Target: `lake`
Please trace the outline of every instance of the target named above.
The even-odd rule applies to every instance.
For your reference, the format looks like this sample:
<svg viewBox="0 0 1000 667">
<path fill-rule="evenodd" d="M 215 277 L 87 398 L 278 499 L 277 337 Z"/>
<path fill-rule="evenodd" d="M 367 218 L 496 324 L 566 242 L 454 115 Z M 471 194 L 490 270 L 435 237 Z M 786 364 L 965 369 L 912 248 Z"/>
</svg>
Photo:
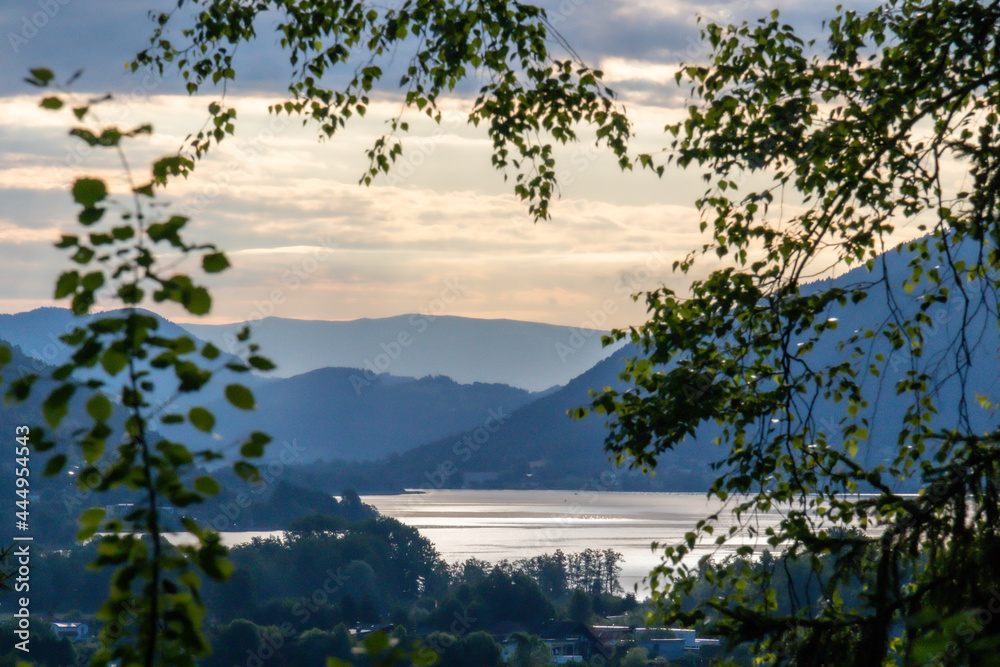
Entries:
<svg viewBox="0 0 1000 667">
<path fill-rule="evenodd" d="M 685 533 L 693 529 L 697 521 L 719 511 L 715 535 L 725 533 L 736 522 L 719 500 L 706 498 L 703 493 L 666 493 L 514 490 L 433 490 L 403 494 L 362 496 L 363 501 L 376 507 L 380 512 L 416 528 L 433 543 L 443 558 L 450 563 L 474 557 L 493 563 L 506 559 L 515 560 L 560 550 L 566 553 L 611 548 L 623 555 L 621 582 L 626 592 L 636 589 L 641 599 L 649 594 L 649 587 L 643 581 L 650 569 L 661 562 L 661 555 L 649 547 L 654 540 L 666 545 L 683 541 Z M 768 547 L 764 537 L 749 538 L 744 531 L 721 550 L 711 543 L 698 546 L 687 562 L 693 566 L 702 555 L 713 553 L 723 557 L 746 543 L 759 552 Z M 283 534 L 279 531 L 261 532 L 223 532 L 223 542 L 231 546 L 258 537 Z M 760 533 L 780 519 L 780 514 L 775 511 L 748 519 Z"/>
<path fill-rule="evenodd" d="M 681 541 L 698 520 L 724 508 L 717 499 L 708 500 L 703 493 L 664 493 L 512 490 L 433 490 L 424 492 L 397 495 L 363 496 L 362 501 L 373 505 L 382 513 L 414 527 L 433 542 L 439 552 L 449 563 L 473 557 L 491 562 L 524 558 L 561 549 L 565 552 L 611 548 L 623 554 L 622 586 L 627 592 L 638 586 L 639 598 L 647 596 L 650 589 L 642 581 L 652 567 L 660 563 L 662 557 L 649 548 L 653 540 L 667 545 Z M 720 555 L 731 553 L 741 544 L 750 544 L 762 550 L 767 546 L 765 538 L 750 539 L 744 536 L 733 540 Z M 774 512 L 755 517 L 754 524 L 760 532 L 779 521 L 780 515 Z M 736 521 L 727 513 L 722 513 L 715 535 L 723 534 Z M 690 563 L 694 564 L 700 556 L 718 550 L 713 543 L 698 548 Z"/>
</svg>

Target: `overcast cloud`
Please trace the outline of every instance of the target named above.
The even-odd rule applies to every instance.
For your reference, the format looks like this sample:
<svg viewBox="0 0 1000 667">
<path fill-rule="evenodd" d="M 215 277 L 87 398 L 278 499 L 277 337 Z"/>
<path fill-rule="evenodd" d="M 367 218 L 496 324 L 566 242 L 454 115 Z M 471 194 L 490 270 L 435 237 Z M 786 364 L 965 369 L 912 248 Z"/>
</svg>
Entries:
<svg viewBox="0 0 1000 667">
<path fill-rule="evenodd" d="M 560 324 L 601 326 L 635 324 L 644 320 L 644 308 L 629 299 L 631 293 L 665 284 L 681 289 L 685 281 L 672 274 L 668 265 L 702 243 L 693 200 L 703 187 L 698 173 L 669 172 L 660 180 L 648 173 L 620 173 L 611 157 L 586 142 L 559 151 L 562 199 L 554 204 L 553 220 L 533 224 L 501 175 L 490 168 L 490 144 L 483 131 L 463 122 L 470 100 L 460 95 L 445 101 L 446 116 L 441 126 L 414 121 L 403 159 L 393 176 L 365 189 L 356 184 L 365 166 L 363 152 L 384 130 L 384 120 L 400 108 L 390 93 L 334 141 L 318 142 L 315 128 L 266 115 L 266 106 L 283 98 L 290 70 L 271 33 L 263 29 L 253 48 L 241 48 L 237 82 L 229 88 L 228 99 L 240 112 L 237 135 L 199 165 L 195 178 L 169 187 L 166 197 L 173 209 L 192 216 L 191 233 L 229 251 L 234 268 L 212 282 L 216 302 L 211 321 L 239 321 L 256 313 L 315 319 L 349 319 L 417 312 L 435 299 L 449 280 L 458 280 L 466 290 L 448 314 L 533 320 Z M 64 78 L 79 68 L 86 70 L 73 89 L 90 93 L 114 92 L 119 102 L 100 111 L 103 121 L 125 125 L 153 122 L 156 136 L 128 146 L 133 166 L 177 149 L 187 134 L 201 128 L 211 96 L 187 98 L 175 80 L 143 72 L 128 76 L 124 67 L 151 32 L 147 9 L 174 6 L 173 2 L 121 2 L 117 0 L 13 0 L 0 10 L 0 312 L 14 312 L 48 304 L 58 268 L 68 261 L 51 243 L 73 227 L 74 213 L 68 191 L 72 179 L 86 173 L 107 178 L 118 194 L 125 190 L 121 172 L 111 156 L 81 150 L 66 134 L 68 118 L 38 110 L 36 92 L 21 81 L 29 67 L 48 66 Z M 761 2 L 545 1 L 552 23 L 587 63 L 601 68 L 627 108 L 636 130 L 635 152 L 664 148 L 663 124 L 678 119 L 684 93 L 671 77 L 681 63 L 704 61 L 695 16 L 731 21 L 765 15 L 772 7 Z M 780 3 L 786 19 L 810 32 L 833 13 L 834 3 Z"/>
</svg>

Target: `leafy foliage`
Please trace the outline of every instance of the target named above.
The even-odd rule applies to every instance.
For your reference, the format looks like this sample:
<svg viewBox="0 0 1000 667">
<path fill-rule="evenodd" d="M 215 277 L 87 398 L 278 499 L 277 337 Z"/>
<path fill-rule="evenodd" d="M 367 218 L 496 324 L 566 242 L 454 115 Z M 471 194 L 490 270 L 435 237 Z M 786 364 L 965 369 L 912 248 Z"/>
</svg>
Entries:
<svg viewBox="0 0 1000 667">
<path fill-rule="evenodd" d="M 200 428 L 211 428 L 214 417 L 202 408 L 194 408 L 186 415 L 164 412 L 169 404 L 154 404 L 149 401 L 157 371 L 172 372 L 175 395 L 195 393 L 207 383 L 213 373 L 203 362 L 218 355 L 207 345 L 200 350 L 189 336 L 167 337 L 160 334 L 158 320 L 135 307 L 151 296 L 154 302 L 175 301 L 193 315 L 207 314 L 212 303 L 206 289 L 186 275 L 159 268 L 158 258 L 163 247 L 183 255 L 202 254 L 205 271 L 223 270 L 228 264 L 215 246 L 187 244 L 180 233 L 189 220 L 181 215 L 147 221 L 147 211 L 155 209 L 155 188 L 165 185 L 174 156 L 155 163 L 151 182 L 136 186 L 120 142 L 152 132 L 148 124 L 127 131 L 114 127 L 89 127 L 77 124 L 69 133 L 90 145 L 118 152 L 129 188 L 130 205 L 121 207 L 120 222 L 109 222 L 104 213 L 116 205 L 107 182 L 94 178 L 77 178 L 72 187 L 73 200 L 80 206 L 78 221 L 88 232 L 80 236 L 64 235 L 57 246 L 71 252 L 75 269 L 63 272 L 56 282 L 55 298 L 69 298 L 74 315 L 86 315 L 101 296 L 120 301 L 126 309 L 99 319 L 93 317 L 60 338 L 74 351 L 69 361 L 51 373 L 56 382 L 41 406 L 48 428 L 56 430 L 67 416 L 72 399 L 82 387 L 89 396 L 85 408 L 92 425 L 72 430 L 84 462 L 78 476 L 82 490 L 128 489 L 139 500 L 125 517 L 107 516 L 104 508 L 89 508 L 80 515 L 80 542 L 100 534 L 94 567 L 115 566 L 109 596 L 97 617 L 109 622 L 101 632 L 102 645 L 91 664 L 151 665 L 156 664 L 187 665 L 210 650 L 200 629 L 204 609 L 200 595 L 200 575 L 223 581 L 232 572 L 218 534 L 181 514 L 185 508 L 219 492 L 219 486 L 207 475 L 190 480 L 197 463 L 221 458 L 214 450 L 194 451 L 157 433 L 157 427 L 189 420 Z M 116 444 L 109 421 L 113 413 L 112 399 L 129 411 L 122 440 Z M 36 377 L 30 374 L 16 381 L 6 395 L 8 400 L 26 400 Z M 186 531 L 198 538 L 195 545 L 173 547 L 164 538 L 165 531 Z M 61 451 L 47 460 L 45 475 L 60 474 L 71 452 Z M 41 452 L 57 446 L 40 430 L 32 429 L 32 444 Z M 254 404 L 249 389 L 233 384 L 230 389 L 242 407 Z M 48 86 L 55 76 L 40 68 L 26 81 L 40 87 Z M 90 102 L 72 108 L 78 124 L 94 119 Z M 255 433 L 243 449 L 258 456 L 268 437 Z M 123 638 L 112 621 L 134 617 L 136 630 Z M 40 107 L 54 112 L 64 107 L 62 94 L 44 98 Z M 105 374 L 81 381 L 77 373 L 100 366 Z M 249 364 L 232 370 L 249 371 Z"/>
<path fill-rule="evenodd" d="M 177 395 L 196 392 L 209 381 L 218 350 L 209 344 L 199 349 L 191 338 L 161 336 L 157 321 L 136 308 L 147 300 L 178 303 L 193 316 L 211 311 L 209 291 L 186 275 L 160 266 L 160 253 L 199 257 L 205 273 L 219 273 L 230 266 L 227 257 L 213 245 L 191 245 L 182 236 L 189 219 L 179 214 L 147 221 L 147 212 L 156 210 L 155 192 L 177 176 L 189 176 L 196 163 L 181 152 L 155 161 L 149 182 L 135 183 L 125 157 L 122 141 L 153 133 L 149 124 L 127 129 L 83 125 L 95 119 L 91 107 L 109 97 L 79 103 L 58 92 L 43 98 L 39 107 L 53 112 L 69 108 L 78 122 L 69 133 L 89 146 L 115 151 L 121 160 L 131 204 L 123 207 L 114 201 L 113 190 L 102 178 L 79 177 L 71 188 L 83 233 L 63 236 L 57 246 L 68 251 L 75 266 L 57 278 L 54 297 L 70 299 L 73 314 L 86 315 L 105 294 L 125 306 L 124 314 L 92 320 L 61 338 L 76 351 L 52 376 L 59 383 L 43 402 L 44 418 L 53 431 L 64 421 L 81 384 L 94 393 L 85 404 L 93 425 L 73 432 L 85 462 L 80 478 L 100 478 L 96 492 L 123 487 L 143 496 L 143 503 L 124 517 L 108 517 L 97 507 L 82 513 L 80 541 L 102 533 L 95 566 L 117 566 L 101 617 L 112 620 L 127 612 L 138 618 L 136 632 L 123 639 L 106 632 L 93 664 L 187 665 L 210 650 L 199 628 L 204 611 L 199 592 L 199 572 L 213 579 L 226 579 L 232 571 L 216 533 L 175 512 L 220 492 L 212 477 L 192 475 L 196 466 L 219 457 L 213 450 L 195 451 L 156 433 L 153 426 L 186 423 L 210 433 L 216 417 L 200 406 L 176 414 L 149 400 L 157 371 L 173 371 Z M 364 3 L 195 0 L 194 25 L 181 30 L 186 45 L 177 48 L 167 37 L 173 13 L 158 13 L 150 47 L 138 54 L 132 68 L 177 66 L 189 93 L 236 78 L 232 57 L 238 45 L 254 38 L 259 16 L 272 9 L 280 15 L 276 30 L 294 68 L 288 101 L 270 110 L 303 115 L 329 137 L 371 106 L 369 95 L 385 73 L 378 61 L 395 57 L 400 48 L 415 46 L 401 82 L 406 108 L 414 107 L 439 123 L 438 97 L 451 91 L 475 69 L 485 78 L 468 120 L 488 125 L 496 168 L 517 170 L 515 190 L 536 218 L 545 218 L 556 189 L 553 144 L 577 140 L 577 123 L 596 125 L 597 142 L 607 144 L 623 169 L 631 166 L 625 151 L 630 127 L 596 72 L 572 56 L 564 61 L 551 57 L 547 40 L 556 34 L 541 9 L 524 3 L 407 0 L 395 9 L 365 7 Z M 401 116 L 389 120 L 389 133 L 372 146 L 363 184 L 388 171 L 403 149 L 396 135 L 409 129 Z M 376 664 L 431 664 L 437 656 L 412 653 L 383 635 L 373 634 L 363 645 Z M 214 102 L 209 108 L 213 128 L 190 139 L 196 159 L 235 130 L 236 110 Z M 400 526 L 378 521 L 373 525 L 402 550 L 426 551 L 426 546 Z M 320 81 L 330 69 L 353 62 L 367 57 L 341 89 L 327 87 Z M 251 411 L 256 405 L 250 389 L 235 383 L 226 386 L 225 396 L 234 407 Z M 129 412 L 123 442 L 115 443 L 108 424 L 116 401 Z M 246 364 L 226 364 L 232 371 L 269 370 L 275 366 L 249 344 Z M 9 400 L 26 401 L 38 376 L 30 373 L 17 379 L 6 392 Z M 182 529 L 198 537 L 196 546 L 172 547 L 163 538 L 164 531 Z M 269 437 L 256 431 L 240 449 L 243 457 L 260 457 Z M 25 81 L 42 89 L 55 85 L 53 72 L 38 68 Z M 58 452 L 47 462 L 45 474 L 57 475 L 71 461 L 68 452 Z M 259 470 L 240 460 L 233 469 L 244 480 L 260 479 Z M 76 380 L 76 372 L 100 367 L 107 379 Z M 419 588 L 431 585 L 431 573 L 407 572 Z M 40 431 L 34 446 L 43 452 L 57 446 Z M 120 222 L 108 222 L 108 210 L 121 207 Z M 9 360 L 9 352 L 0 348 L 0 364 Z M 108 447 L 115 447 L 115 460 L 106 461 Z"/>
<path fill-rule="evenodd" d="M 664 288 L 646 295 L 651 320 L 644 326 L 613 334 L 641 346 L 646 355 L 631 361 L 624 376 L 635 388 L 596 395 L 591 408 L 615 416 L 606 447 L 621 460 L 646 470 L 686 438 L 715 436 L 724 447 L 710 495 L 729 502 L 737 523 L 719 535 L 719 515 L 700 521 L 684 543 L 665 548 L 665 561 L 650 575 L 661 612 L 671 622 L 704 623 L 733 642 L 752 641 L 770 664 L 984 664 L 995 657 L 1000 635 L 997 623 L 971 623 L 1000 583 L 999 430 L 989 396 L 976 401 L 976 364 L 997 365 L 996 351 L 977 348 L 982 330 L 998 326 L 997 293 L 1000 264 L 1000 138 L 997 133 L 1000 92 L 1000 6 L 995 2 L 894 0 L 865 14 L 843 10 L 829 23 L 826 48 L 804 42 L 776 13 L 754 24 L 704 27 L 712 62 L 685 67 L 677 77 L 692 84 L 688 119 L 665 128 L 675 138 L 668 162 L 705 168 L 706 194 L 697 201 L 710 242 L 674 267 L 688 273 L 702 253 L 727 258 L 731 266 L 692 283 L 689 298 Z M 755 513 L 781 510 L 781 522 L 764 536 L 769 544 L 811 561 L 817 581 L 815 604 L 784 614 L 769 591 L 770 569 L 747 572 L 734 561 L 687 564 L 698 539 L 726 546 L 742 527 L 752 533 Z M 830 315 L 868 300 L 878 294 L 879 321 L 844 334 Z M 837 264 L 865 266 L 847 287 L 806 281 Z M 906 405 L 897 423 L 886 424 L 872 400 L 881 392 L 896 393 Z M 702 579 L 729 592 L 686 610 L 681 601 Z M 926 233 L 897 253 L 879 255 L 907 225 Z M 863 605 L 846 605 L 839 587 L 860 575 Z M 870 447 L 888 448 L 888 459 L 865 466 L 859 453 Z M 838 406 L 841 418 L 820 421 L 820 406 Z M 920 484 L 918 497 L 897 491 L 907 479 Z M 948 318 L 931 317 L 940 305 L 947 306 Z M 887 441 L 867 441 L 877 427 Z M 832 558 L 833 572 L 820 572 Z"/>
<path fill-rule="evenodd" d="M 485 124 L 493 145 L 493 164 L 499 170 L 516 169 L 515 191 L 536 219 L 548 217 L 548 205 L 557 191 L 553 144 L 578 140 L 575 125 L 582 122 L 596 126 L 596 138 L 617 156 L 622 169 L 632 168 L 626 152 L 631 125 L 613 101 L 614 93 L 601 83 L 602 72 L 586 67 L 572 52 L 564 61 L 551 56 L 549 41 L 561 39 L 542 9 L 527 3 L 500 1 L 406 0 L 393 9 L 359 2 L 275 0 L 234 3 L 227 0 L 193 0 L 189 4 L 197 7 L 193 24 L 180 30 L 184 43 L 179 45 L 168 39 L 175 12 L 155 14 L 156 27 L 148 48 L 139 53 L 131 69 L 153 65 L 161 74 L 166 67 L 177 67 L 191 95 L 208 85 L 225 84 L 237 77 L 234 60 L 236 47 L 255 38 L 264 13 L 278 14 L 275 31 L 293 69 L 289 100 L 271 107 L 273 113 L 299 114 L 316 123 L 324 136 L 332 137 L 355 115 L 364 116 L 372 102 L 370 95 L 385 75 L 391 60 L 410 53 L 399 87 L 405 105 L 440 123 L 439 99 L 476 72 L 483 82 L 468 119 L 473 125 Z M 370 165 L 360 181 L 367 185 L 381 173 L 387 174 L 404 149 L 397 135 L 410 129 L 402 114 L 388 120 L 389 133 L 377 139 L 367 154 Z M 199 156 L 235 130 L 236 110 L 214 102 L 210 107 L 213 127 L 192 137 L 191 148 Z M 345 67 L 354 67 L 343 85 L 329 87 L 323 79 Z"/>
</svg>

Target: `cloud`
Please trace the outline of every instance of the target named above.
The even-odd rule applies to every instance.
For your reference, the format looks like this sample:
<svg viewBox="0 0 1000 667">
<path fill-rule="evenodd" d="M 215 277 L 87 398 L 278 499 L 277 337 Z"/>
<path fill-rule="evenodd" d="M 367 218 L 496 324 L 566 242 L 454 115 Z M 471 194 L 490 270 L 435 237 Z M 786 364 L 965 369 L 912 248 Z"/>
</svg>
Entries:
<svg viewBox="0 0 1000 667">
<path fill-rule="evenodd" d="M 516 173 L 500 174 L 490 166 L 491 144 L 483 129 L 466 124 L 472 83 L 439 102 L 447 112 L 441 126 L 411 114 L 411 129 L 391 176 L 379 176 L 370 188 L 357 185 L 368 164 L 363 152 L 386 131 L 385 121 L 401 108 L 394 89 L 377 93 L 365 118 L 356 118 L 330 141 L 318 142 L 316 126 L 266 113 L 267 106 L 283 98 L 289 78 L 288 61 L 265 24 L 257 41 L 240 49 L 238 75 L 226 99 L 239 110 L 236 136 L 213 148 L 189 180 L 177 179 L 160 197 L 163 214 L 188 214 L 191 239 L 216 243 L 230 253 L 233 269 L 210 279 L 217 321 L 242 320 L 254 313 L 306 318 L 351 319 L 420 311 L 453 279 L 468 287 L 448 314 L 487 317 L 510 317 L 577 325 L 611 302 L 607 326 L 643 322 L 646 308 L 631 301 L 630 294 L 666 284 L 681 290 L 687 279 L 673 275 L 669 264 L 703 242 L 692 200 L 705 188 L 698 172 L 670 172 L 660 180 L 647 171 L 622 172 L 606 149 L 595 147 L 593 133 L 583 128 L 580 143 L 558 148 L 556 167 L 563 197 L 552 205 L 553 220 L 534 223 L 512 192 Z M 186 97 L 175 79 L 144 72 L 127 76 L 122 66 L 142 47 L 150 29 L 145 6 L 114 1 L 13 0 L 0 11 L 0 91 L 0 195 L 5 203 L 0 221 L 1 309 L 44 304 L 66 255 L 51 247 L 60 232 L 75 230 L 75 211 L 67 189 L 83 173 L 107 179 L 122 206 L 128 205 L 126 180 L 114 153 L 87 150 L 67 135 L 66 116 L 41 112 L 35 92 L 20 80 L 29 67 L 50 66 L 63 77 L 85 65 L 78 88 L 84 101 L 91 92 L 115 91 L 117 101 L 100 107 L 101 122 L 128 126 L 151 121 L 155 135 L 127 144 L 135 181 L 147 180 L 150 160 L 178 150 L 206 121 L 209 96 Z M 669 143 L 662 127 L 682 118 L 683 93 L 671 77 L 681 62 L 696 62 L 708 55 L 697 36 L 697 13 L 733 21 L 766 14 L 762 2 L 661 3 L 650 0 L 624 0 L 612 4 L 586 0 L 548 0 L 550 22 L 585 61 L 604 69 L 607 82 L 623 97 L 636 133 L 631 150 L 663 154 Z M 834 13 L 825 3 L 799 3 L 782 8 L 789 20 L 811 26 Z M 43 6 L 59 7 L 40 27 L 32 23 Z M 197 271 L 193 259 L 178 269 Z M 159 0 L 153 6 L 172 7 L 177 3 Z"/>
<path fill-rule="evenodd" d="M 393 315 L 417 311 L 439 293 L 446 280 L 459 280 L 470 287 L 452 315 L 521 317 L 573 324 L 608 298 L 623 300 L 617 323 L 637 323 L 643 313 L 615 287 L 623 271 L 630 271 L 653 246 L 680 255 L 679 244 L 697 237 L 696 219 L 690 206 L 669 201 L 683 198 L 650 176 L 622 174 L 608 152 L 586 143 L 559 149 L 563 198 L 553 205 L 553 220 L 533 223 L 503 177 L 490 167 L 490 145 L 477 130 L 454 118 L 442 125 L 415 121 L 396 172 L 366 188 L 356 182 L 366 163 L 363 151 L 383 130 L 383 121 L 399 107 L 380 102 L 348 133 L 329 142 L 317 143 L 315 129 L 266 114 L 269 98 L 233 98 L 229 101 L 240 109 L 237 136 L 214 148 L 190 179 L 176 179 L 159 198 L 168 206 L 149 215 L 188 214 L 191 241 L 215 243 L 230 253 L 233 269 L 211 279 L 217 320 L 238 320 L 264 308 L 282 316 L 339 319 Z M 60 232 L 78 233 L 68 184 L 83 173 L 107 178 L 119 203 L 128 205 L 124 178 L 112 152 L 74 150 L 78 143 L 29 97 L 0 99 L 0 188 L 7 206 L 0 231 L 18 242 L 0 245 L 0 258 L 17 253 L 17 278 L 5 267 L 7 304 L 34 304 L 50 295 L 56 267 L 68 264 L 64 253 L 51 247 Z M 99 113 L 128 125 L 150 120 L 157 133 L 125 145 L 136 180 L 141 182 L 151 160 L 182 145 L 185 131 L 204 122 L 204 99 L 158 95 L 102 108 Z M 652 109 L 636 117 L 658 134 L 663 114 Z M 197 262 L 190 259 L 176 270 L 196 272 Z M 113 222 L 122 208 L 112 206 L 107 218 Z M 657 280 L 668 280 L 667 271 L 660 269 Z M 460 108 L 460 99 L 443 102 Z"/>
</svg>

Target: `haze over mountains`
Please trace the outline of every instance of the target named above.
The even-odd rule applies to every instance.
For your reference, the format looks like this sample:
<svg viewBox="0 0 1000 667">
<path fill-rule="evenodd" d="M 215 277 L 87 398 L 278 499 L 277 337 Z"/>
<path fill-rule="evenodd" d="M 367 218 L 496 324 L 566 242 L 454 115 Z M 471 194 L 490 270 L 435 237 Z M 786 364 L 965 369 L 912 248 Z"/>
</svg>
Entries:
<svg viewBox="0 0 1000 667">
<path fill-rule="evenodd" d="M 216 414 L 216 426 L 209 436 L 188 426 L 157 426 L 164 435 L 187 443 L 192 449 L 213 448 L 232 455 L 252 431 L 265 431 L 280 445 L 293 447 L 299 464 L 317 460 L 366 461 L 398 453 L 482 426 L 494 415 L 506 415 L 558 388 L 552 386 L 580 368 L 611 353 L 600 348 L 600 331 L 584 332 L 572 328 L 522 322 L 414 315 L 353 322 L 316 322 L 268 319 L 254 326 L 254 339 L 272 359 L 307 371 L 283 379 L 224 371 L 202 391 L 180 403 L 205 405 Z M 43 374 L 69 359 L 70 349 L 58 337 L 80 324 L 67 309 L 46 308 L 24 313 L 0 316 L 0 338 L 19 346 L 36 361 L 19 363 Z M 165 336 L 193 335 L 201 345 L 202 333 L 225 351 L 239 351 L 235 336 L 241 325 L 178 326 L 155 315 Z M 224 385 L 236 380 L 253 386 L 258 408 L 250 414 L 232 407 L 223 397 Z M 169 371 L 154 371 L 157 386 L 173 386 Z M 172 390 L 162 390 L 155 398 L 175 406 Z M 350 367 L 322 367 L 323 361 L 332 360 L 348 363 Z M 407 368 L 424 374 L 418 378 L 394 374 Z M 511 384 L 549 388 L 546 392 L 532 392 Z M 504 377 L 512 384 L 485 381 L 493 377 Z M 446 371 L 468 380 L 464 383 L 446 376 Z M 116 393 L 117 383 L 109 383 L 109 393 Z"/>
<path fill-rule="evenodd" d="M 541 391 L 567 382 L 590 368 L 614 350 L 601 347 L 601 331 L 503 319 L 492 320 L 419 314 L 338 322 L 298 320 L 270 317 L 250 322 L 253 339 L 278 366 L 277 375 L 287 377 L 326 367 L 363 368 L 370 376 L 384 372 L 398 376 L 421 377 L 431 375 L 444 375 L 460 383 L 501 383 L 532 391 Z M 236 333 L 245 323 L 220 325 L 184 324 L 184 328 L 203 340 L 210 341 L 226 352 L 236 352 Z"/>
<path fill-rule="evenodd" d="M 918 255 L 904 245 L 885 254 L 870 271 L 862 266 L 836 278 L 804 287 L 805 292 L 836 286 L 848 290 L 856 286 L 868 296 L 858 303 L 832 304 L 823 315 L 837 328 L 800 355 L 809 368 L 822 369 L 848 360 L 863 378 L 864 403 L 856 415 L 848 416 L 846 403 L 831 396 L 804 397 L 814 421 L 832 443 L 837 443 L 842 426 L 856 422 L 869 432 L 867 444 L 858 449 L 857 461 L 866 468 L 890 461 L 898 451 L 899 430 L 913 395 L 896 393 L 896 385 L 912 371 L 933 377 L 926 394 L 941 406 L 957 406 L 964 393 L 966 411 L 942 410 L 931 421 L 932 428 L 956 428 L 960 419 L 968 419 L 973 428 L 988 432 L 1000 424 L 1000 412 L 994 407 L 980 404 L 979 397 L 1000 404 L 1000 332 L 995 324 L 1000 305 L 996 290 L 962 292 L 961 279 L 941 268 L 942 281 L 954 294 L 965 293 L 970 301 L 927 305 L 928 283 L 918 284 L 908 290 L 901 288 L 903 278 L 914 274 L 910 262 Z M 606 434 L 605 419 L 594 414 L 581 421 L 569 420 L 566 411 L 590 403 L 589 391 L 611 386 L 621 391 L 627 389 L 618 378 L 627 357 L 637 354 L 636 348 L 625 347 L 553 393 L 514 411 L 495 434 L 474 429 L 407 452 L 382 469 L 382 477 L 393 473 L 401 486 L 432 488 L 480 483 L 505 485 L 580 486 L 584 480 L 607 480 L 598 484 L 632 484 L 635 480 L 608 465 L 603 445 Z M 713 475 L 708 466 L 724 453 L 712 443 L 720 429 L 709 421 L 692 438 L 660 456 L 654 488 L 674 490 L 704 489 Z M 895 321 L 915 318 L 921 312 L 933 322 L 925 334 L 923 355 L 912 359 L 906 350 L 894 350 L 891 333 Z M 978 261 L 971 245 L 950 248 L 951 259 L 970 268 Z M 920 261 L 926 271 L 949 264 L 944 249 L 933 249 Z M 965 333 L 971 371 L 962 386 L 959 364 L 966 352 L 956 343 Z M 854 354 L 854 344 L 846 343 L 852 335 L 871 329 L 874 334 L 859 341 L 860 353 Z M 867 374 L 867 367 L 880 356 L 886 360 L 879 375 Z M 811 331 L 792 339 L 791 350 L 808 341 Z M 900 488 L 909 489 L 912 483 L 899 479 Z M 781 428 L 771 419 L 764 428 Z"/>
<path fill-rule="evenodd" d="M 172 436 L 203 447 L 211 447 L 213 439 L 226 454 L 234 454 L 253 431 L 267 432 L 276 442 L 273 454 L 286 449 L 294 454 L 296 462 L 306 464 L 316 460 L 373 460 L 482 425 L 489 417 L 491 410 L 515 410 L 539 396 L 507 385 L 481 383 L 459 384 L 443 375 L 416 379 L 383 374 L 366 381 L 357 369 L 325 368 L 288 378 L 270 381 L 254 389 L 258 409 L 248 413 L 235 408 L 222 398 L 205 405 L 217 418 L 211 439 L 190 427 L 165 431 Z"/>
<path fill-rule="evenodd" d="M 77 327 L 84 327 L 93 320 L 115 315 L 120 315 L 120 311 L 91 314 L 77 319 L 69 309 L 48 307 L 15 314 L 0 314 L 0 340 L 17 345 L 30 361 L 30 366 L 58 367 L 69 360 L 73 350 L 60 340 L 60 336 L 70 333 Z M 216 373 L 212 381 L 198 395 L 177 393 L 177 380 L 172 370 L 143 367 L 150 372 L 156 386 L 150 396 L 151 402 L 163 405 L 170 403 L 180 407 L 221 399 L 226 383 L 240 382 L 254 389 L 264 380 L 257 375 L 232 372 L 224 365 L 242 360 L 224 351 L 211 364 L 204 359 L 200 360 Z M 117 395 L 126 379 L 124 372 L 110 378 L 98 364 L 92 369 L 77 372 L 75 376 L 77 380 L 98 379 L 105 383 L 105 393 Z M 166 339 L 190 335 L 186 330 L 154 313 L 142 310 L 144 314 L 156 319 L 159 324 L 158 334 Z M 39 373 L 44 376 L 48 371 Z"/>
<path fill-rule="evenodd" d="M 587 335 L 577 329 L 521 322 L 414 315 L 352 322 L 308 322 L 270 318 L 254 324 L 254 336 L 268 356 L 285 365 L 286 378 L 267 378 L 245 374 L 238 379 L 253 385 L 259 409 L 249 413 L 235 409 L 222 399 L 222 389 L 232 378 L 221 375 L 196 401 L 217 413 L 216 427 L 209 437 L 184 427 L 162 431 L 197 448 L 210 447 L 232 454 L 251 431 L 265 431 L 275 438 L 267 456 L 278 459 L 292 448 L 299 475 L 318 474 L 329 485 L 360 489 L 477 485 L 566 487 L 597 479 L 640 484 L 612 467 L 603 448 L 607 425 L 600 415 L 572 421 L 566 411 L 590 404 L 589 390 L 626 389 L 618 378 L 627 357 L 637 354 L 636 348 L 600 349 L 597 332 Z M 935 305 L 925 310 L 932 321 L 917 368 L 939 379 L 928 392 L 943 405 L 958 405 L 961 393 L 953 343 L 962 330 L 967 334 L 973 370 L 965 389 L 968 406 L 965 417 L 984 432 L 1000 420 L 997 410 L 979 406 L 977 395 L 998 402 L 1000 334 L 995 325 L 998 300 L 995 292 L 972 293 L 963 327 L 962 307 Z M 864 267 L 804 289 L 862 284 L 868 297 L 859 303 L 832 304 L 824 314 L 838 328 L 802 356 L 811 368 L 822 368 L 852 358 L 837 345 L 857 331 L 890 327 L 886 283 L 898 285 L 915 253 L 903 248 L 888 253 L 871 274 Z M 890 360 L 880 376 L 865 380 L 866 404 L 852 420 L 866 420 L 870 444 L 858 453 L 859 462 L 870 468 L 892 455 L 909 396 L 898 397 L 894 385 L 912 368 L 909 356 L 892 350 L 890 339 L 878 333 L 860 344 L 868 352 L 850 362 L 861 371 L 877 353 Z M 57 340 L 74 322 L 67 310 L 45 309 L 0 317 L 0 339 L 19 344 L 26 353 L 54 365 L 65 360 L 69 352 Z M 670 490 L 705 488 L 711 463 L 722 454 L 711 442 L 719 430 L 710 422 L 688 442 L 662 455 L 653 487 Z M 178 326 L 161 320 L 164 334 L 205 336 L 228 352 L 238 325 Z M 847 412 L 844 403 L 820 396 L 811 406 L 813 418 L 834 442 Z M 912 317 L 922 308 L 924 288 L 919 285 L 909 293 L 894 288 L 891 299 L 900 317 Z M 933 425 L 948 428 L 961 416 L 941 411 Z M 947 264 L 940 251 L 924 259 L 928 267 Z M 951 251 L 961 259 L 965 251 L 960 246 Z M 33 363 L 18 355 L 20 367 Z M 792 345 L 808 340 L 804 333 Z"/>
</svg>

